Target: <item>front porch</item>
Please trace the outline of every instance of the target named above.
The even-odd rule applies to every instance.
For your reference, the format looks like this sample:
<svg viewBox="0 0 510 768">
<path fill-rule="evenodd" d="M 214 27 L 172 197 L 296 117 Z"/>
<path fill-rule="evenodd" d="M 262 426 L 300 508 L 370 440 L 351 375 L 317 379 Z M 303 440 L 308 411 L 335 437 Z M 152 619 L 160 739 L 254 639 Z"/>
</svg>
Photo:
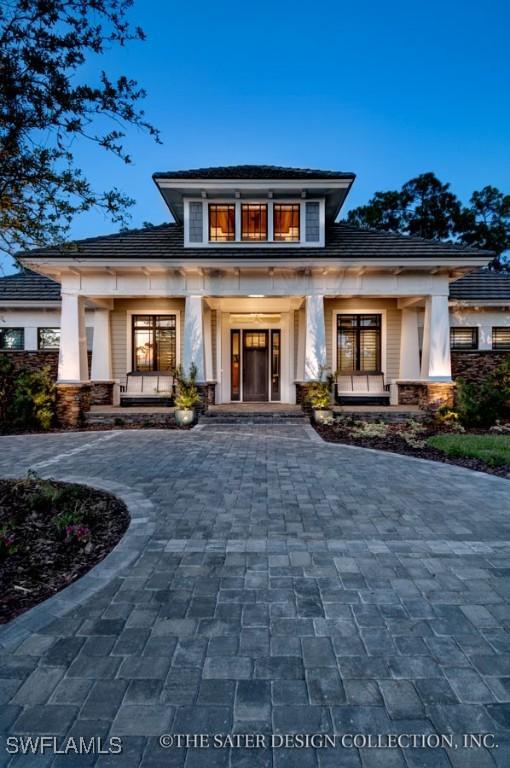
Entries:
<svg viewBox="0 0 510 768">
<path fill-rule="evenodd" d="M 150 407 L 172 404 L 171 372 L 181 363 L 186 371 L 195 363 L 203 411 L 214 406 L 227 406 L 232 410 L 243 404 L 283 407 L 303 405 L 308 383 L 317 379 L 325 369 L 351 378 L 356 393 L 361 378 L 369 383 L 362 399 L 369 409 L 383 393 L 389 404 L 375 406 L 382 411 L 392 406 L 413 406 L 412 412 L 436 398 L 452 400 L 448 306 L 448 273 L 425 276 L 415 273 L 392 276 L 383 273 L 362 275 L 345 269 L 340 284 L 335 271 L 322 270 L 320 275 L 293 270 L 238 271 L 200 269 L 200 273 L 185 271 L 178 280 L 167 273 L 146 275 L 151 292 L 135 294 L 136 278 L 128 274 L 116 276 L 117 294 L 97 296 L 100 287 L 107 292 L 109 277 L 80 274 L 81 293 L 62 290 L 62 327 L 58 381 L 61 422 L 68 423 L 92 405 L 119 405 L 121 387 L 126 391 L 129 376 L 137 406 L 146 396 Z M 86 359 L 84 307 L 94 308 L 95 321 L 90 381 Z M 419 334 L 420 318 L 424 317 L 421 346 Z M 376 378 L 380 389 L 373 389 Z"/>
</svg>

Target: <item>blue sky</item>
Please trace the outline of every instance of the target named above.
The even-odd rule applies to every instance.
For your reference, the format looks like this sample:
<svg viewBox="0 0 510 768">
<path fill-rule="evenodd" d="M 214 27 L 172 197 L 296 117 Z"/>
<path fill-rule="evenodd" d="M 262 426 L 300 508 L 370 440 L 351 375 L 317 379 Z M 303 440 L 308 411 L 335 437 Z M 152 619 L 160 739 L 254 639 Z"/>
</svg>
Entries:
<svg viewBox="0 0 510 768">
<path fill-rule="evenodd" d="M 136 1 L 130 17 L 147 32 L 146 43 L 131 43 L 126 50 L 115 49 L 89 66 L 92 76 L 102 65 L 110 74 L 125 73 L 137 79 L 149 93 L 144 105 L 147 116 L 162 132 L 162 147 L 137 131 L 129 131 L 126 144 L 135 162 L 129 167 L 98 149 L 84 144 L 77 147 L 77 158 L 99 189 L 116 185 L 138 200 L 132 211 L 132 225 L 169 220 L 169 215 L 150 177 L 154 171 L 223 164 L 264 163 L 354 171 L 358 176 L 345 209 L 364 203 L 376 190 L 395 188 L 419 172 L 433 171 L 466 202 L 472 191 L 490 183 L 510 193 L 510 61 L 508 54 L 510 7 L 506 0 L 430 0 L 423 2 L 366 0 L 307 2 L 300 0 L 259 0 L 251 3 L 218 0 L 214 3 L 198 1 L 179 3 L 169 0 Z M 77 219 L 71 234 L 78 238 L 117 231 L 101 214 L 93 213 Z"/>
</svg>

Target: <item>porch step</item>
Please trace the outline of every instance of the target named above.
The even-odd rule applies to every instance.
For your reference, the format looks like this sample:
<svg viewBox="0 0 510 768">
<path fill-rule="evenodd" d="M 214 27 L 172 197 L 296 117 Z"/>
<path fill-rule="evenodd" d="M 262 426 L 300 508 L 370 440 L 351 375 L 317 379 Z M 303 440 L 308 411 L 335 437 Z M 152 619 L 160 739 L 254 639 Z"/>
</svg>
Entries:
<svg viewBox="0 0 510 768">
<path fill-rule="evenodd" d="M 209 410 L 200 416 L 199 420 L 199 424 L 210 425 L 236 424 L 241 425 L 260 424 L 268 426 L 286 424 L 300 424 L 307 423 L 308 419 L 302 411 L 294 411 L 284 410 L 280 411 L 242 410 L 244 411 L 234 410 L 230 411 L 226 410 L 219 411 Z"/>
</svg>

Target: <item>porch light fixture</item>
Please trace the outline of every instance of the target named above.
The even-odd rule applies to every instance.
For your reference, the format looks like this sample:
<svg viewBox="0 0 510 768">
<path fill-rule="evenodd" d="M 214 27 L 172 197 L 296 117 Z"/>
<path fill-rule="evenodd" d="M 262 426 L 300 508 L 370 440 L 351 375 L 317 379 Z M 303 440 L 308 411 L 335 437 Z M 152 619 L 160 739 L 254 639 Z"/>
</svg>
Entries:
<svg viewBox="0 0 510 768">
<path fill-rule="evenodd" d="M 247 296 L 250 298 L 264 298 L 265 296 L 266 295 L 258 294 L 251 294 Z"/>
</svg>

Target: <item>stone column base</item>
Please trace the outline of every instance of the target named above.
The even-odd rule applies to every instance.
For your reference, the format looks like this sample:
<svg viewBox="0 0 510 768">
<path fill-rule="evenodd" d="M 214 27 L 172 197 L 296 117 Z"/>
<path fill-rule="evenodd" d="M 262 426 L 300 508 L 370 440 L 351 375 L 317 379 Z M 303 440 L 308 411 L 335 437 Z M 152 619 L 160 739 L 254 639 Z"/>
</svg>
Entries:
<svg viewBox="0 0 510 768">
<path fill-rule="evenodd" d="M 56 388 L 56 409 L 57 421 L 60 426 L 70 428 L 74 428 L 82 425 L 84 412 L 89 411 L 91 402 L 91 387 L 89 383 L 57 383 Z"/>
<path fill-rule="evenodd" d="M 398 390 L 398 405 L 418 405 L 423 408 L 438 402 L 442 405 L 453 407 L 455 398 L 455 383 L 451 381 L 439 382 L 418 380 L 416 381 L 397 381 L 396 383 Z"/>
<path fill-rule="evenodd" d="M 308 391 L 310 386 L 312 382 L 295 382 L 296 390 L 296 403 L 302 407 L 302 409 L 306 414 L 311 416 L 313 410 L 307 399 Z"/>
<path fill-rule="evenodd" d="M 90 405 L 113 405 L 113 397 L 114 381 L 112 380 L 104 381 L 91 381 L 90 385 L 91 389 L 90 396 Z"/>
<path fill-rule="evenodd" d="M 215 404 L 215 396 L 216 382 L 205 382 L 196 384 L 202 402 L 196 407 L 197 412 L 202 413 L 208 410 L 208 407 Z"/>
</svg>

